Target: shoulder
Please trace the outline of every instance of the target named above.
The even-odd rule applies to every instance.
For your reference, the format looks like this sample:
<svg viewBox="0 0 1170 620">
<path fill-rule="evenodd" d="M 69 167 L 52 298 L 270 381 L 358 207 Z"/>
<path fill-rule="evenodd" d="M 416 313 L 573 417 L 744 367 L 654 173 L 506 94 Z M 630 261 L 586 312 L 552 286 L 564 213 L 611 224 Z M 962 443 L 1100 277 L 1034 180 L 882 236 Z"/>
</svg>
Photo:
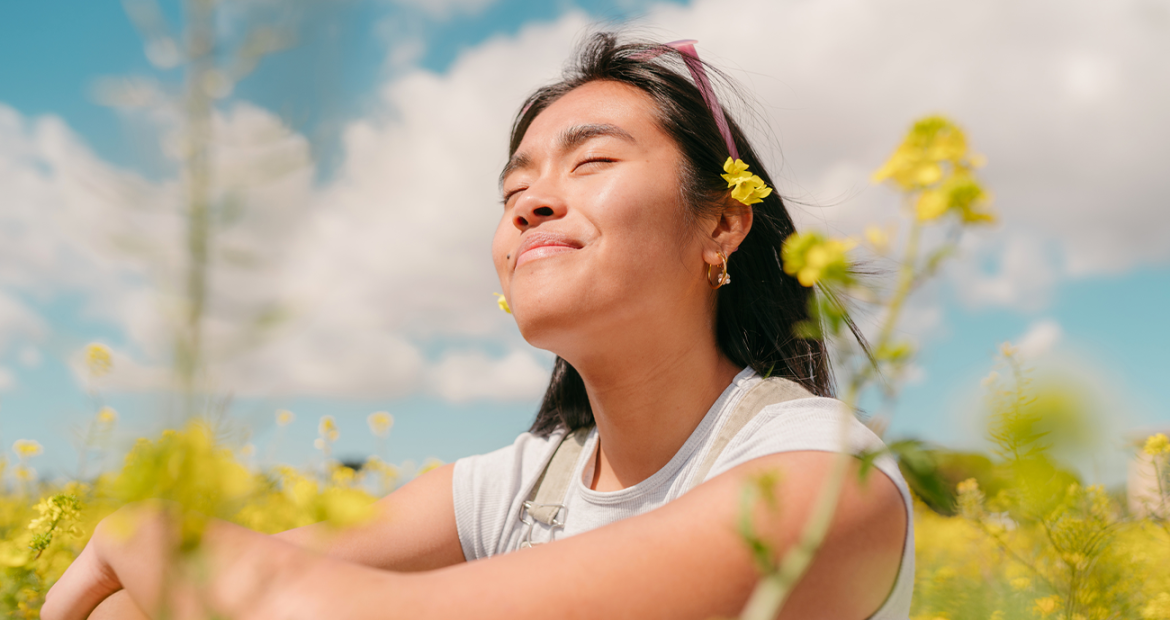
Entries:
<svg viewBox="0 0 1170 620">
<path fill-rule="evenodd" d="M 824 617 L 827 601 L 836 601 L 838 617 L 905 618 L 909 611 L 909 595 L 913 582 L 913 544 L 910 512 L 899 484 L 883 470 L 860 476 L 860 463 L 855 459 L 840 460 L 842 454 L 825 451 L 790 451 L 763 456 L 734 467 L 696 488 L 697 492 L 730 494 L 771 481 L 771 495 L 776 498 L 773 507 L 763 500 L 757 502 L 753 521 L 757 536 L 781 549 L 801 546 L 809 519 L 818 520 L 821 495 L 837 484 L 835 507 L 826 523 L 824 537 L 814 560 L 785 607 L 786 617 Z M 705 497 L 694 497 L 702 504 Z"/>
<path fill-rule="evenodd" d="M 477 477 L 485 475 L 497 476 L 505 472 L 523 473 L 530 470 L 537 471 L 550 456 L 564 435 L 564 431 L 558 430 L 547 436 L 541 436 L 528 432 L 521 433 L 511 444 L 488 453 L 465 457 L 457 460 L 455 464 L 455 477 Z"/>
<path fill-rule="evenodd" d="M 713 477 L 738 465 L 766 455 L 798 451 L 845 452 L 856 455 L 881 451 L 885 445 L 844 403 L 836 399 L 812 396 L 808 396 L 766 405 L 736 433 L 715 463 L 708 477 Z"/>
</svg>

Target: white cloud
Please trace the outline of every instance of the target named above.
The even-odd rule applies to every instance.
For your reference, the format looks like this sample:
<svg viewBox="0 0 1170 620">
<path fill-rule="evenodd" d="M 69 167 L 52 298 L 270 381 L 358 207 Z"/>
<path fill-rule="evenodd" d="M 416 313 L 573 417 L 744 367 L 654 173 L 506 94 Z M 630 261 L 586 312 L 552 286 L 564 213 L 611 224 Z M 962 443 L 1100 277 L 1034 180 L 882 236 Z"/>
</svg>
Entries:
<svg viewBox="0 0 1170 620">
<path fill-rule="evenodd" d="M 0 366 L 0 392 L 8 391 L 15 387 L 17 383 L 15 376 L 8 368 Z"/>
<path fill-rule="evenodd" d="M 27 368 L 36 368 L 42 363 L 42 352 L 37 348 L 30 345 L 22 348 L 18 356 L 18 359 L 21 364 Z"/>
<path fill-rule="evenodd" d="M 436 19 L 444 20 L 456 15 L 476 15 L 495 2 L 495 0 L 389 0 L 395 4 L 420 10 Z"/>
<path fill-rule="evenodd" d="M 9 346 L 20 341 L 39 340 L 47 331 L 47 326 L 44 320 L 34 311 L 19 300 L 7 295 L 0 291 L 0 355 L 4 354 Z"/>
<path fill-rule="evenodd" d="M 953 284 L 960 299 L 970 306 L 1012 307 L 1027 311 L 1038 311 L 1047 306 L 1060 272 L 1051 251 L 1044 247 L 1044 236 L 1040 234 L 1026 234 L 1014 229 L 967 236 L 961 247 L 961 253 L 950 269 Z"/>
<path fill-rule="evenodd" d="M 1029 328 L 1014 344 L 1023 359 L 1033 361 L 1047 354 L 1063 338 L 1063 331 L 1059 323 L 1050 319 L 1043 319 L 1032 324 Z"/>
<path fill-rule="evenodd" d="M 725 2 L 699 0 L 688 6 L 651 6 L 644 19 L 663 39 L 698 37 L 700 54 L 740 77 L 780 142 L 769 145 L 765 126 L 753 135 L 772 162 L 782 192 L 827 207 L 792 207 L 798 222 L 849 234 L 897 218 L 897 196 L 867 181 L 915 116 L 938 111 L 954 115 L 991 163 L 984 171 L 1004 223 L 1001 230 L 969 238 L 963 246 L 965 265 L 948 272 L 961 298 L 972 304 L 1041 309 L 1059 279 L 1165 263 L 1170 257 L 1170 220 L 1160 205 L 1170 183 L 1157 167 L 1163 135 L 1170 133 L 1170 78 L 1159 65 L 1170 53 L 1170 36 L 1136 16 L 1133 2 L 1061 5 L 1025 11 L 1007 0 L 942 6 L 927 0 L 806 2 L 743 0 L 738 8 L 755 18 L 729 29 Z M 551 23 L 529 24 L 515 36 L 494 38 L 463 53 L 445 73 L 403 70 L 380 88 L 379 108 L 344 130 L 344 162 L 332 180 L 313 188 L 307 141 L 265 110 L 244 103 L 226 107 L 217 119 L 217 177 L 246 209 L 219 234 L 207 333 L 222 386 L 239 394 L 390 396 L 428 390 L 452 398 L 536 398 L 548 375 L 490 296 L 499 287 L 487 253 L 499 213 L 496 174 L 504 162 L 507 128 L 522 99 L 535 87 L 556 78 L 573 42 L 588 29 L 587 17 L 573 12 Z M 182 268 L 179 181 L 150 183 L 99 160 L 56 118 L 27 119 L 0 105 L 0 290 L 47 294 L 64 290 L 83 292 L 89 312 L 122 325 L 129 341 L 124 366 L 142 371 L 122 384 L 128 389 L 157 382 L 174 316 L 173 287 L 156 296 L 149 283 L 174 280 Z M 936 308 L 925 302 L 908 310 L 907 335 L 919 338 L 939 325 Z M 142 95 L 150 121 L 166 132 L 178 117 L 163 99 Z M 431 3 L 439 12 L 480 11 L 487 0 Z M 435 343 L 467 342 L 436 361 L 431 361 Z M 409 63 L 419 49 L 411 42 L 394 62 Z M 502 358 L 486 355 L 487 349 L 513 351 Z M 24 331 L 41 320 L 24 315 Z M 0 324 L 0 339 L 17 332 Z M 437 173 L 448 182 L 427 183 Z"/>
<path fill-rule="evenodd" d="M 1061 278 L 1121 272 L 1140 265 L 1165 264 L 1170 258 L 1170 219 L 1162 207 L 1170 179 L 1158 169 L 1164 141 L 1153 137 L 1170 135 L 1170 118 L 1160 112 L 1170 106 L 1170 77 L 1157 65 L 1170 54 L 1170 40 L 1163 27 L 1142 17 L 1141 2 L 1034 4 L 1028 11 L 1007 0 L 939 5 L 922 0 L 875 3 L 859 0 L 836 0 L 814 3 L 747 0 L 738 6 L 754 20 L 728 29 L 723 2 L 701 0 L 688 7 L 662 6 L 645 18 L 671 36 L 698 38 L 702 56 L 734 71 L 758 102 L 784 150 L 781 192 L 824 204 L 849 199 L 839 206 L 795 209 L 799 221 L 849 233 L 859 232 L 863 224 L 896 216 L 897 198 L 885 188 L 868 188 L 867 175 L 888 155 L 913 117 L 936 112 L 950 114 L 967 129 L 974 147 L 990 159 L 984 174 L 1004 223 L 994 235 L 1011 239 L 1006 250 L 1020 263 L 1008 265 L 990 281 L 969 270 L 956 275 L 956 285 L 980 290 L 983 302 L 1032 309 L 1043 305 L 1042 291 Z M 1056 251 L 1056 256 L 1033 261 L 1021 240 Z"/>
<path fill-rule="evenodd" d="M 528 399 L 543 392 L 548 383 L 550 366 L 539 362 L 529 352 L 515 351 L 502 358 L 494 359 L 479 352 L 464 353 L 449 355 L 431 369 L 428 383 L 431 391 L 450 401 L 458 402 L 479 399 L 505 400 L 514 399 Z"/>
</svg>

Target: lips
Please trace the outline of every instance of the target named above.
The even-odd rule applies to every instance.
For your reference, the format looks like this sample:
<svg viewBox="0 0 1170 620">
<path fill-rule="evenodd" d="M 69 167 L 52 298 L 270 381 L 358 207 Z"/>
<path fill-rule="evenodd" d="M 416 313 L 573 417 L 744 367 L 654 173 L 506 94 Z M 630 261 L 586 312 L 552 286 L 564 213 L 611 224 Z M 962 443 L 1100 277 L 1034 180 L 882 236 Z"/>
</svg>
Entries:
<svg viewBox="0 0 1170 620">
<path fill-rule="evenodd" d="M 581 243 L 565 235 L 559 233 L 541 231 L 543 232 L 532 232 L 524 236 L 523 240 L 517 250 L 516 268 L 527 262 L 573 251 L 582 248 Z"/>
</svg>

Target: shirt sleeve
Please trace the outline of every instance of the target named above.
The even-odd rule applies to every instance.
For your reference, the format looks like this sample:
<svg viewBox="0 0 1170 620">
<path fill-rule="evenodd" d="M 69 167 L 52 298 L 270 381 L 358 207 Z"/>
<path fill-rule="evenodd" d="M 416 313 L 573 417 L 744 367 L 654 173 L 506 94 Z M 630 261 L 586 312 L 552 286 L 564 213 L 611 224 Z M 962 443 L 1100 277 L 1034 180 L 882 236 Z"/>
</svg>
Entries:
<svg viewBox="0 0 1170 620">
<path fill-rule="evenodd" d="M 457 529 L 464 557 L 468 561 L 489 557 L 501 552 L 500 543 L 519 513 L 519 507 L 530 490 L 560 436 L 558 432 L 547 438 L 538 437 L 529 433 L 522 433 L 513 444 L 487 454 L 462 458 L 456 461 L 453 473 L 452 489 Z"/>
</svg>

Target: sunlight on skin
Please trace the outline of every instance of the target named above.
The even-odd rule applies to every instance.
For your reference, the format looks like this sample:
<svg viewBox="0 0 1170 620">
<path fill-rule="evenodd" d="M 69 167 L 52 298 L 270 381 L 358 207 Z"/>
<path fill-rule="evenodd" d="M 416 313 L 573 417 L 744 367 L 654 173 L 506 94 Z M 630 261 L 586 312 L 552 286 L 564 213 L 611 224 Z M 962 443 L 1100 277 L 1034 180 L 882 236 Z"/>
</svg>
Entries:
<svg viewBox="0 0 1170 620">
<path fill-rule="evenodd" d="M 611 83 L 592 83 L 567 94 L 538 116 L 519 147 L 530 163 L 505 178 L 506 207 L 493 244 L 493 259 L 518 324 L 528 341 L 562 355 L 582 373 L 603 440 L 597 490 L 623 488 L 646 478 L 669 460 L 739 369 L 719 353 L 712 330 L 712 293 L 705 279 L 706 266 L 733 252 L 751 226 L 750 210 L 740 209 L 700 222 L 696 230 L 685 228 L 677 195 L 663 202 L 660 188 L 674 186 L 679 153 L 653 120 L 651 102 L 639 91 Z M 831 454 L 797 452 L 764 457 L 719 476 L 659 510 L 525 552 L 413 575 L 369 568 L 321 556 L 236 526 L 214 521 L 202 544 L 211 580 L 206 589 L 214 608 L 233 617 L 467 617 L 538 617 L 550 608 L 583 610 L 591 617 L 698 618 L 737 613 L 758 575 L 733 527 L 743 482 L 764 467 L 802 472 L 776 490 L 782 506 L 791 507 L 761 529 L 787 547 L 828 467 Z M 786 609 L 787 617 L 865 617 L 879 606 L 896 574 L 906 525 L 900 496 L 888 478 L 878 475 L 866 489 L 851 476 L 825 547 Z M 114 574 L 142 609 L 158 608 L 163 535 L 149 528 L 120 544 L 99 533 L 50 594 L 43 618 L 54 620 L 79 618 L 114 588 L 104 578 Z M 382 501 L 409 505 L 408 488 L 451 511 L 450 477 L 435 471 Z M 584 125 L 617 126 L 632 139 L 601 135 L 567 146 L 566 133 Z M 452 519 L 432 534 L 441 549 L 460 549 Z M 566 249 L 545 250 L 527 241 L 539 232 Z M 170 591 L 185 608 L 188 578 Z M 377 544 L 392 556 L 393 545 Z"/>
</svg>

